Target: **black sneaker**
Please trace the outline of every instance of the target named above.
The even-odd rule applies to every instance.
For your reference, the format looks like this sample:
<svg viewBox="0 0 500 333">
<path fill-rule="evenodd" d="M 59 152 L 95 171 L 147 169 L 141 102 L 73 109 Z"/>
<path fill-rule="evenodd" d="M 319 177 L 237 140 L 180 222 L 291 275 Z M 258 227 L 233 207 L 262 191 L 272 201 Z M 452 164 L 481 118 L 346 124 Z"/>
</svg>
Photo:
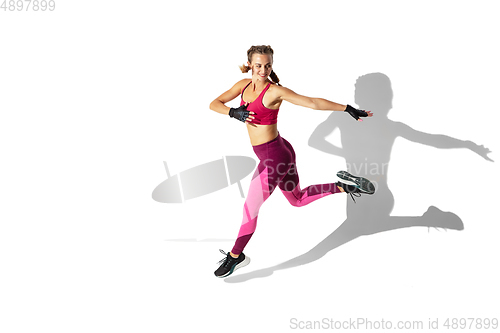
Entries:
<svg viewBox="0 0 500 333">
<path fill-rule="evenodd" d="M 243 252 L 237 258 L 233 258 L 230 253 L 226 253 L 222 250 L 219 251 L 227 256 L 219 261 L 220 266 L 214 273 L 216 277 L 222 278 L 226 277 L 230 275 L 237 269 L 245 266 L 250 263 L 250 258 L 246 256 Z"/>
<path fill-rule="evenodd" d="M 354 201 L 354 196 L 359 197 L 363 194 L 368 194 L 370 195 L 375 193 L 375 187 L 372 182 L 365 178 L 361 177 L 354 176 L 346 171 L 338 171 L 337 176 L 343 181 L 335 183 L 339 186 L 343 188 L 345 192 L 350 194 Z"/>
</svg>

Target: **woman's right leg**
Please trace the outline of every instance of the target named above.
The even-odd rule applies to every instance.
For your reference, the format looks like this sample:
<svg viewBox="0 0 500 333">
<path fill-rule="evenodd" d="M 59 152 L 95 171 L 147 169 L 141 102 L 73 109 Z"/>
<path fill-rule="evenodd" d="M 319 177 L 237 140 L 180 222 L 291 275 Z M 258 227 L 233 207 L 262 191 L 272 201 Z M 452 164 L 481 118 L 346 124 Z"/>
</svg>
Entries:
<svg viewBox="0 0 500 333">
<path fill-rule="evenodd" d="M 231 252 L 232 254 L 239 255 L 243 250 L 252 236 L 256 229 L 258 215 L 260 208 L 264 202 L 274 191 L 283 177 L 279 171 L 282 166 L 288 167 L 292 161 L 292 155 L 285 145 L 279 134 L 275 139 L 260 145 L 254 146 L 253 149 L 260 161 L 254 173 L 243 209 L 243 219 L 236 242 Z M 288 170 L 284 168 L 283 172 L 286 173 Z"/>
<path fill-rule="evenodd" d="M 269 168 L 261 161 L 255 170 L 243 208 L 243 218 L 237 239 L 230 253 L 237 255 L 241 254 L 243 250 L 249 241 L 256 229 L 258 215 L 260 208 L 266 199 L 271 195 L 274 190 L 275 186 L 269 186 Z"/>
<path fill-rule="evenodd" d="M 255 231 L 257 222 L 258 213 L 260 208 L 264 202 L 272 193 L 277 185 L 273 181 L 272 172 L 273 168 L 266 165 L 267 160 L 258 155 L 261 160 L 254 173 L 243 209 L 243 220 L 238 235 L 237 239 L 231 252 L 227 254 L 221 250 L 226 256 L 221 262 L 221 266 L 214 272 L 217 277 L 222 278 L 232 274 L 234 270 L 247 265 L 251 260 L 242 252 Z M 237 256 L 236 258 L 233 254 Z"/>
</svg>

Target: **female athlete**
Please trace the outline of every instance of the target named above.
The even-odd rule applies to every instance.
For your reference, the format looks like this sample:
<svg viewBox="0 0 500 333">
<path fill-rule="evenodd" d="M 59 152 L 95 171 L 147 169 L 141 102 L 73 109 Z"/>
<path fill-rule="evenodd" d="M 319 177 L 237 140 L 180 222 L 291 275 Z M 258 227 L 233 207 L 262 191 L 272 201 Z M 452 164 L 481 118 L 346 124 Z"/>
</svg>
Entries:
<svg viewBox="0 0 500 333">
<path fill-rule="evenodd" d="M 248 60 L 247 65 L 239 66 L 244 74 L 250 70 L 253 78 L 240 80 L 230 89 L 215 99 L 210 105 L 210 109 L 245 123 L 253 149 L 260 161 L 252 177 L 247 197 L 243 209 L 243 220 L 234 246 L 229 253 L 220 250 L 225 256 L 220 262 L 220 267 L 214 272 L 217 277 L 227 277 L 237 269 L 248 265 L 251 259 L 242 252 L 255 231 L 260 207 L 277 186 L 293 206 L 300 207 L 331 194 L 346 192 L 356 196 L 375 193 L 375 187 L 368 179 L 354 176 L 346 171 L 340 171 L 336 174 L 342 181 L 311 186 L 301 189 L 297 172 L 295 153 L 290 143 L 281 136 L 277 128 L 277 114 L 283 101 L 317 110 L 345 111 L 358 121 L 363 121 L 358 117 L 373 117 L 372 111 L 357 110 L 349 105 L 343 105 L 325 99 L 302 96 L 279 84 L 279 80 L 273 69 L 273 50 L 269 45 L 251 46 L 247 52 Z M 242 95 L 239 108 L 230 108 L 224 104 Z"/>
</svg>

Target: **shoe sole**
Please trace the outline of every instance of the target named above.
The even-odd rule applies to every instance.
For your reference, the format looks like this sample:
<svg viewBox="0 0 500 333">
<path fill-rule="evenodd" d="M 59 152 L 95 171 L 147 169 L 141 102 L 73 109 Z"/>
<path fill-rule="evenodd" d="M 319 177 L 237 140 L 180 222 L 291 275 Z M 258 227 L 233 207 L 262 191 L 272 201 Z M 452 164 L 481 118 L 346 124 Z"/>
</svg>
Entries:
<svg viewBox="0 0 500 333">
<path fill-rule="evenodd" d="M 374 194 L 375 192 L 375 187 L 371 181 L 365 178 L 361 177 L 354 176 L 346 171 L 338 171 L 337 176 L 341 179 L 342 179 L 345 184 L 350 185 L 357 186 L 355 187 L 359 188 L 360 192 L 366 194 Z"/>
<path fill-rule="evenodd" d="M 247 255 L 244 260 L 240 263 L 234 267 L 227 273 L 226 274 L 221 276 L 217 276 L 217 277 L 222 278 L 226 277 L 230 275 L 235 271 L 238 269 L 248 265 L 250 263 L 250 259 Z"/>
</svg>

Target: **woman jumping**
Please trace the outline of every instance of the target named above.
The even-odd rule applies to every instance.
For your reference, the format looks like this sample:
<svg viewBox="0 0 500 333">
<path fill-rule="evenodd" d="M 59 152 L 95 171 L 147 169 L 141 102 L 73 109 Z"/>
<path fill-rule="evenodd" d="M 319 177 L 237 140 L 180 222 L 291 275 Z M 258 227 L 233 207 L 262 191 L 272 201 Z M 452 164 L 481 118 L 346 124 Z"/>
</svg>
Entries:
<svg viewBox="0 0 500 333">
<path fill-rule="evenodd" d="M 214 100 L 210 105 L 210 109 L 219 113 L 227 115 L 245 123 L 253 149 L 260 161 L 252 177 L 247 197 L 243 209 L 243 220 L 234 246 L 228 254 L 220 250 L 225 256 L 220 262 L 220 267 L 214 272 L 216 276 L 221 278 L 229 276 L 237 269 L 249 264 L 250 258 L 244 254 L 243 250 L 255 231 L 259 209 L 267 198 L 273 193 L 274 189 L 278 187 L 293 206 L 300 207 L 328 195 L 342 192 L 346 192 L 356 196 L 363 194 L 371 194 L 375 193 L 375 187 L 368 179 L 354 176 L 345 171 L 341 171 L 336 174 L 343 182 L 314 185 L 301 189 L 297 172 L 295 153 L 290 143 L 281 136 L 277 128 L 277 117 L 282 101 L 287 101 L 293 104 L 317 110 L 344 111 L 349 113 L 356 120 L 361 121 L 360 117 L 373 117 L 371 111 L 358 110 L 349 105 L 338 104 L 322 98 L 312 98 L 300 95 L 280 85 L 278 77 L 272 69 L 274 52 L 270 46 L 253 46 L 247 51 L 248 65 L 239 66 L 244 74 L 252 69 L 252 78 L 239 81 L 230 89 Z M 230 108 L 224 104 L 241 95 L 240 108 Z"/>
</svg>

